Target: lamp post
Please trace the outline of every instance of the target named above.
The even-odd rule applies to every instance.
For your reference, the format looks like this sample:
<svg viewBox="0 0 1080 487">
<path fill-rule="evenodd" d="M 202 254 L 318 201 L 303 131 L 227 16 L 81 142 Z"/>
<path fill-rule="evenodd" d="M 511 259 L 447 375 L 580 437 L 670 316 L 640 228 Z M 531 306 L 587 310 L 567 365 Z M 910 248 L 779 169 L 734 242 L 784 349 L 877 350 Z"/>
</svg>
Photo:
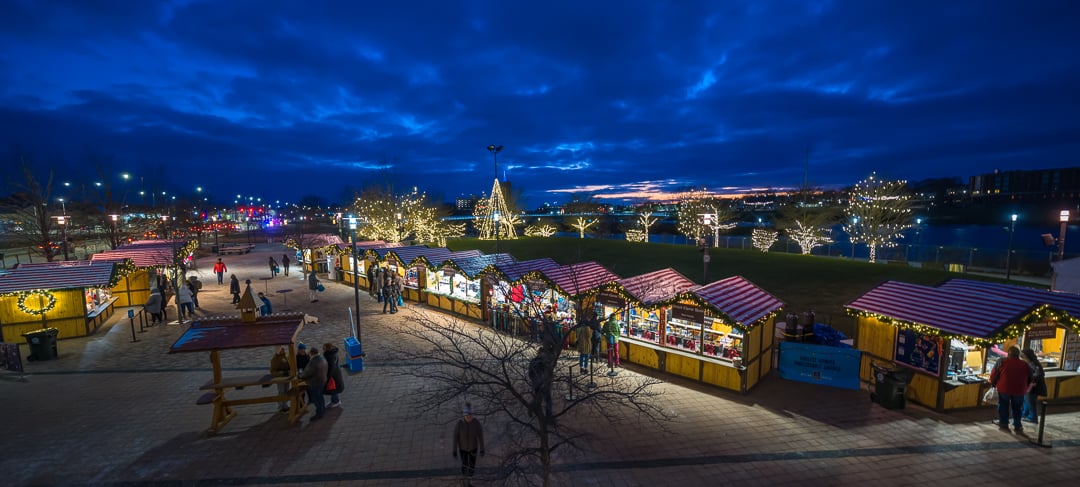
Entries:
<svg viewBox="0 0 1080 487">
<path fill-rule="evenodd" d="M 357 249 L 356 244 L 357 236 L 356 232 L 357 226 L 357 219 L 354 217 L 349 217 L 349 227 L 351 235 L 351 257 L 354 261 L 350 264 L 353 272 L 354 301 L 355 309 L 354 314 L 356 322 L 355 331 L 357 341 L 362 344 L 359 320 L 359 292 L 358 279 L 359 275 L 358 268 Z"/>
<path fill-rule="evenodd" d="M 495 254 L 499 253 L 500 232 L 499 221 L 498 208 L 494 208 L 493 218 L 494 222 L 496 243 L 495 248 Z M 486 148 L 493 154 L 494 171 L 495 183 L 498 184 L 497 161 L 497 153 L 503 149 L 502 145 L 497 146 L 492 144 Z M 492 196 L 492 200 L 494 203 L 494 193 Z"/>
<path fill-rule="evenodd" d="M 1013 249 L 1014 236 L 1015 228 L 1018 217 L 1015 213 L 1011 215 L 1011 223 L 1009 231 L 1009 241 L 1008 250 L 1006 258 L 1006 280 L 1009 280 L 1011 277 L 1011 256 Z"/>
<path fill-rule="evenodd" d="M 1063 260 L 1065 242 L 1067 227 L 1070 216 L 1070 210 L 1062 210 L 1059 214 L 1059 219 L 1061 223 L 1058 242 L 1058 255 L 1057 260 L 1059 261 Z"/>
<path fill-rule="evenodd" d="M 113 236 L 111 244 L 113 249 L 117 248 L 119 245 L 119 241 L 120 239 L 118 230 L 119 216 L 121 215 L 115 214 L 111 214 L 110 217 L 113 224 Z"/>
<path fill-rule="evenodd" d="M 856 227 L 858 223 L 858 217 L 852 217 L 852 231 L 849 235 L 849 239 L 851 244 L 851 258 L 854 259 L 855 257 L 855 239 L 853 234 Z"/>
<path fill-rule="evenodd" d="M 920 237 L 922 218 L 916 218 L 916 223 L 915 228 L 916 234 L 914 244 L 915 252 L 915 261 L 919 261 L 919 249 Z"/>
<path fill-rule="evenodd" d="M 64 260 L 67 261 L 68 259 L 68 255 L 66 231 L 67 218 L 65 214 L 60 216 L 56 216 L 57 222 L 61 228 L 62 236 L 61 235 L 62 240 L 61 244 L 63 253 Z M 51 242 L 47 242 L 46 245 L 51 245 Z"/>
</svg>

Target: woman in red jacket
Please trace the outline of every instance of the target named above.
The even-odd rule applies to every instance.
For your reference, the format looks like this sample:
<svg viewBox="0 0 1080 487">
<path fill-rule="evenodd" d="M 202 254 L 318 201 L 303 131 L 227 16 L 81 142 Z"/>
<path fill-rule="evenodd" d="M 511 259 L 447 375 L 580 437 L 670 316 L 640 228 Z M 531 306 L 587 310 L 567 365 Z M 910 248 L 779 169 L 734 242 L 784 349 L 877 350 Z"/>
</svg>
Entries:
<svg viewBox="0 0 1080 487">
<path fill-rule="evenodd" d="M 1020 349 L 1015 346 L 1010 346 L 1007 357 L 998 361 L 991 374 L 990 381 L 991 386 L 996 387 L 999 395 L 998 403 L 999 423 L 999 429 L 1009 431 L 1008 425 L 1010 414 L 1010 407 L 1015 432 L 1019 433 L 1023 431 L 1021 420 L 1021 410 L 1031 379 L 1031 370 L 1027 363 L 1020 359 Z"/>
</svg>

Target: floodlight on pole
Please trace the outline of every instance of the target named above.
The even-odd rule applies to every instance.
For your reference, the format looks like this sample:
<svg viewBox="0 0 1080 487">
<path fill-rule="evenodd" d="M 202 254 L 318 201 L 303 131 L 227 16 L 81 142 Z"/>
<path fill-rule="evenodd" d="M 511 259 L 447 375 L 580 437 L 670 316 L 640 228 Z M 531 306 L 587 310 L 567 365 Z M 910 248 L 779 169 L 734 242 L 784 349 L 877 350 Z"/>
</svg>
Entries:
<svg viewBox="0 0 1080 487">
<path fill-rule="evenodd" d="M 1067 228 L 1070 217 L 1070 210 L 1061 210 L 1059 214 L 1059 219 L 1061 223 L 1058 242 L 1058 253 L 1057 260 L 1059 261 L 1063 260 Z"/>
<path fill-rule="evenodd" d="M 1008 250 L 1006 258 L 1006 280 L 1011 279 L 1011 257 L 1013 250 L 1014 235 L 1016 223 L 1018 219 L 1018 215 L 1014 213 L 1011 216 L 1011 223 L 1009 231 L 1009 241 Z"/>
<path fill-rule="evenodd" d="M 356 242 L 357 240 L 357 218 L 353 216 L 349 216 L 349 227 L 351 234 L 351 257 L 353 260 L 351 264 L 351 269 L 353 273 L 354 301 L 354 312 L 356 341 L 362 345 L 361 334 L 361 329 L 359 321 L 359 287 L 358 282 L 359 274 Z"/>
</svg>

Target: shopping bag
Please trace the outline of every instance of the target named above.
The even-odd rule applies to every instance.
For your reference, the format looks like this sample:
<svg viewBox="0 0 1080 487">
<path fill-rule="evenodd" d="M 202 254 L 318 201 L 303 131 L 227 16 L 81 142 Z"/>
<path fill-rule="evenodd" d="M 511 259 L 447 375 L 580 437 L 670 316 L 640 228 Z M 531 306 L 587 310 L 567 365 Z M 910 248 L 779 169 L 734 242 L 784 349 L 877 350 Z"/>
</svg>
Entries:
<svg viewBox="0 0 1080 487">
<path fill-rule="evenodd" d="M 983 402 L 987 403 L 998 402 L 998 392 L 996 387 L 991 386 L 986 392 L 983 397 Z"/>
<path fill-rule="evenodd" d="M 316 288 L 316 289 L 318 292 L 322 292 L 326 289 L 325 288 L 322 284 L 318 284 Z"/>
<path fill-rule="evenodd" d="M 335 379 L 332 377 L 330 377 L 326 384 L 324 392 L 326 394 L 331 394 L 337 392 L 337 385 Z"/>
<path fill-rule="evenodd" d="M 403 306 L 403 299 L 401 295 L 400 294 L 397 298 L 397 305 L 399 306 Z"/>
</svg>

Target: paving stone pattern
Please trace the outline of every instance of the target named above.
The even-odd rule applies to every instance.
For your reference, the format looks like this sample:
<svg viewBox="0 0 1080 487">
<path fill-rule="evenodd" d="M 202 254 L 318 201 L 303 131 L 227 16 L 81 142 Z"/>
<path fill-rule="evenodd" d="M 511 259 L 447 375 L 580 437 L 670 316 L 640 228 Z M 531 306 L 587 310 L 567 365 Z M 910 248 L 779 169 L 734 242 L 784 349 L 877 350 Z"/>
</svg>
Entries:
<svg viewBox="0 0 1080 487">
<path fill-rule="evenodd" d="M 199 386 L 210 378 L 209 354 L 166 354 L 185 326 L 169 325 L 151 327 L 133 344 L 125 310 L 121 309 L 95 336 L 60 341 L 58 360 L 26 363 L 27 382 L 7 373 L 0 381 L 0 472 L 4 485 L 108 485 L 191 486 L 214 485 L 327 485 L 432 486 L 459 485 L 456 462 L 450 455 L 451 416 L 413 419 L 404 398 L 422 384 L 398 373 L 405 365 L 381 358 L 410 313 L 437 313 L 423 306 L 408 303 L 398 315 L 381 314 L 381 306 L 362 289 L 360 319 L 366 358 L 364 372 L 345 375 L 344 408 L 329 409 L 325 420 L 290 426 L 272 403 L 237 407 L 238 416 L 217 436 L 206 436 L 212 408 L 195 404 Z M 677 415 L 665 431 L 629 418 L 619 428 L 598 422 L 584 451 L 558 452 L 555 485 L 608 486 L 779 485 L 940 485 L 949 486 L 1028 485 L 1074 485 L 1080 453 L 1080 416 L 1076 408 L 1060 407 L 1048 417 L 1044 442 L 1052 448 L 1035 446 L 1028 437 L 1000 432 L 991 422 L 993 409 L 941 414 L 909 404 L 904 411 L 887 410 L 869 401 L 867 392 L 825 388 L 771 377 L 745 396 L 662 375 L 663 406 Z M 340 343 L 349 334 L 346 308 L 353 305 L 353 288 L 328 281 L 318 303 L 308 303 L 306 283 L 294 265 L 290 274 L 269 280 L 270 297 L 277 312 L 285 308 L 280 290 L 290 288 L 287 307 L 319 317 L 321 323 L 304 326 L 300 339 L 310 344 Z M 278 244 L 261 244 L 250 254 L 223 257 L 231 272 L 260 291 L 269 272 L 265 260 L 292 251 Z M 210 270 L 215 257 L 207 256 L 199 261 L 201 315 L 234 314 L 227 283 L 219 286 Z M 272 349 L 223 351 L 223 367 L 235 374 L 266 370 Z M 496 485 L 489 477 L 505 442 L 500 425 L 484 419 L 489 455 L 481 459 L 475 485 Z M 654 373 L 630 367 L 622 373 Z"/>
</svg>

